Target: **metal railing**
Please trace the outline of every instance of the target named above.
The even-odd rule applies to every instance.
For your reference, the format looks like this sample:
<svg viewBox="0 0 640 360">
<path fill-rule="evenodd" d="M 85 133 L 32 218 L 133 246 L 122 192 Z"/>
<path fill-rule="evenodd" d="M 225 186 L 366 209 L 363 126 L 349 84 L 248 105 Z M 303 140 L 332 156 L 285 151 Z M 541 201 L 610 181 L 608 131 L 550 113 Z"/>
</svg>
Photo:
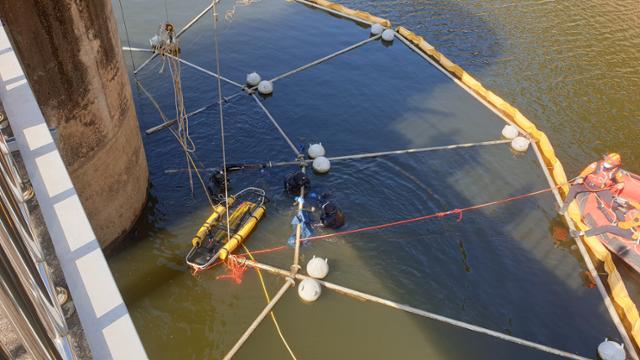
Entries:
<svg viewBox="0 0 640 360">
<path fill-rule="evenodd" d="M 21 177 L 18 169 L 7 144 L 5 135 L 0 132 L 0 303 L 19 336 L 20 340 L 28 353 L 35 359 L 75 359 L 68 336 L 68 327 L 56 296 L 56 291 L 40 245 L 34 234 L 27 202 L 33 197 L 33 190 Z"/>
</svg>

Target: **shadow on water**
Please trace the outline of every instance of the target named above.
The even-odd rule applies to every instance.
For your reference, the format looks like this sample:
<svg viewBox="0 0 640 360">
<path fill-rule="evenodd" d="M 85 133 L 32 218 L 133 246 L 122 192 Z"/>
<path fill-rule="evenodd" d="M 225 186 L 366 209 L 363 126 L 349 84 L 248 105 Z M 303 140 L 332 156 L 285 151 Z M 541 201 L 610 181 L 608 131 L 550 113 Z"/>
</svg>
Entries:
<svg viewBox="0 0 640 360">
<path fill-rule="evenodd" d="M 164 212 L 163 214 L 158 206 L 158 199 L 153 188 L 153 183 L 150 183 L 148 191 L 147 202 L 142 210 L 131 231 L 124 236 L 117 242 L 102 250 L 107 257 L 117 256 L 121 251 L 126 251 L 127 247 L 131 246 L 140 241 L 144 241 L 144 239 L 155 237 L 159 231 L 158 225 L 165 221 L 167 216 Z"/>
<path fill-rule="evenodd" d="M 550 193 L 499 207 L 464 214 L 460 223 L 454 216 L 310 245 L 303 252 L 306 260 L 313 254 L 329 257 L 332 265 L 331 281 L 448 316 L 589 356 L 603 336 L 616 337 L 596 290 L 585 288 L 574 252 L 555 246 L 547 228 L 557 222 Z M 376 42 L 276 83 L 275 94 L 264 102 L 297 145 L 321 140 L 331 155 L 491 140 L 497 138 L 504 122 L 398 41 L 388 48 Z M 151 199 L 132 236 L 137 239 L 114 251 L 109 262 L 151 357 L 218 357 L 227 350 L 264 304 L 252 274 L 242 286 L 213 280 L 214 274 L 192 279 L 182 262 L 192 234 L 209 212 L 201 192 L 192 199 L 186 174 L 166 175 L 165 169 L 184 168 L 184 158 L 168 133 L 144 137 L 152 182 Z M 514 155 L 504 145 L 334 164 L 329 176 L 311 176 L 315 189 L 330 189 L 349 217 L 345 230 L 473 205 L 535 191 L 547 186 L 534 154 Z M 277 313 L 299 355 L 330 357 L 361 356 L 380 358 L 396 355 L 398 345 L 406 357 L 494 358 L 497 350 L 504 356 L 539 359 L 541 354 L 428 321 L 327 294 L 314 306 L 302 306 L 291 293 L 284 298 Z M 362 40 L 366 30 L 302 6 L 272 0 L 237 9 L 235 21 L 225 29 L 221 40 L 223 74 L 240 81 L 248 71 L 273 72 L 272 76 Z M 225 106 L 229 161 L 289 160 L 293 155 L 250 97 L 241 97 Z M 233 174 L 231 183 L 236 190 L 259 183 L 272 197 L 268 215 L 251 238 L 250 247 L 281 245 L 289 235 L 289 221 L 294 212 L 290 196 L 282 193 L 282 177 L 292 169 L 274 169 Z M 204 167 L 218 166 L 220 156 L 217 108 L 213 107 L 193 120 L 193 138 Z M 197 108 L 215 100 L 214 81 L 184 67 L 183 82 L 188 108 Z M 184 57 L 199 64 L 213 65 L 209 23 L 196 25 L 185 40 Z M 160 61 L 138 76 L 170 113 L 173 97 L 168 74 L 158 74 Z M 264 326 L 241 353 L 242 357 L 284 353 L 268 326 Z M 155 109 L 136 92 L 139 119 L 143 129 L 159 122 Z M 290 254 L 266 254 L 263 261 L 288 268 Z M 459 27 L 473 25 L 474 31 L 492 34 L 492 29 L 471 15 Z M 300 318 L 319 327 L 298 331 Z M 490 46 L 487 52 L 499 57 L 499 46 Z M 130 32 L 141 33 L 141 24 Z M 236 90 L 224 87 L 225 95 Z"/>
</svg>

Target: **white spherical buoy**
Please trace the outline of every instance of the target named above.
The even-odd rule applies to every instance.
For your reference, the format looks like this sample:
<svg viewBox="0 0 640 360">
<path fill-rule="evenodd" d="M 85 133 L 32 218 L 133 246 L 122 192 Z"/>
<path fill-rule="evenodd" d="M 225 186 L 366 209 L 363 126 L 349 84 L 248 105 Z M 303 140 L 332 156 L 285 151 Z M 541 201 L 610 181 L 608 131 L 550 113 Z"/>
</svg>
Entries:
<svg viewBox="0 0 640 360">
<path fill-rule="evenodd" d="M 272 82 L 267 80 L 262 80 L 264 81 L 260 81 L 258 85 L 258 90 L 260 94 L 267 95 L 271 94 L 273 91 L 273 86 Z"/>
<path fill-rule="evenodd" d="M 314 159 L 318 157 L 325 156 L 325 150 L 321 143 L 316 143 L 318 144 L 310 144 L 309 148 L 308 149 L 308 154 L 311 159 Z"/>
<path fill-rule="evenodd" d="M 315 158 L 312 164 L 314 170 L 319 173 L 327 173 L 330 169 L 331 165 L 330 164 L 330 160 L 323 156 L 318 156 L 320 157 Z"/>
<path fill-rule="evenodd" d="M 626 353 L 624 349 L 623 345 L 607 339 L 599 345 L 597 350 L 599 355 L 602 360 L 626 360 Z"/>
<path fill-rule="evenodd" d="M 383 26 L 379 24 L 375 23 L 377 24 L 373 24 L 370 29 L 372 35 L 379 35 L 385 30 Z"/>
<path fill-rule="evenodd" d="M 511 145 L 512 149 L 518 152 L 523 152 L 527 151 L 531 141 L 524 137 L 520 136 L 518 136 L 512 140 Z"/>
<path fill-rule="evenodd" d="M 395 35 L 394 31 L 390 29 L 387 29 L 382 32 L 382 39 L 385 41 L 389 42 L 393 41 Z"/>
<path fill-rule="evenodd" d="M 299 283 L 298 289 L 298 293 L 301 299 L 306 302 L 312 302 L 316 300 L 320 297 L 321 293 L 321 287 L 320 283 L 316 280 L 310 278 L 306 278 Z"/>
<path fill-rule="evenodd" d="M 314 256 L 307 264 L 306 269 L 308 275 L 314 278 L 319 279 L 323 279 L 328 274 L 329 268 L 328 263 L 328 259 L 318 258 Z"/>
<path fill-rule="evenodd" d="M 246 78 L 246 83 L 251 86 L 253 87 L 258 85 L 261 81 L 261 77 L 258 73 L 254 72 L 249 74 L 248 74 Z"/>
<path fill-rule="evenodd" d="M 513 140 L 514 139 L 519 135 L 519 131 L 518 130 L 515 126 L 511 125 L 506 125 L 502 130 L 502 136 L 507 139 L 509 140 Z"/>
</svg>

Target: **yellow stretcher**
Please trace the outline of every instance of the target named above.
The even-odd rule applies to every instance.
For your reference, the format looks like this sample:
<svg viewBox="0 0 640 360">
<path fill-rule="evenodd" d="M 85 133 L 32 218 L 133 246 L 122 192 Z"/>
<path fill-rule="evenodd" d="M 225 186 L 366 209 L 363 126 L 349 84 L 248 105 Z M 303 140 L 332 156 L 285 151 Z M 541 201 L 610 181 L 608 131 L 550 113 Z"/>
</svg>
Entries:
<svg viewBox="0 0 640 360">
<path fill-rule="evenodd" d="M 264 215 L 266 210 L 264 205 L 265 201 L 265 191 L 257 188 L 247 188 L 214 207 L 213 212 L 197 232 L 192 241 L 192 248 L 186 257 L 187 265 L 196 270 L 204 270 L 211 267 L 217 259 L 225 260 L 250 234 Z M 227 217 L 227 206 L 229 207 L 228 218 Z"/>
</svg>

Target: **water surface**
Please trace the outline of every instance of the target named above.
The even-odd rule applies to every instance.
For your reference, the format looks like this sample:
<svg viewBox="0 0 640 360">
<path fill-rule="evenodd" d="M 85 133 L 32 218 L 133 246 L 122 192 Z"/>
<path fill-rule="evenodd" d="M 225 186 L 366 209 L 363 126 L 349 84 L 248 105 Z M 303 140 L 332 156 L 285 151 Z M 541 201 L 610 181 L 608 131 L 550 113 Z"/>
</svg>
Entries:
<svg viewBox="0 0 640 360">
<path fill-rule="evenodd" d="M 314 255 L 330 258 L 330 281 L 489 328 L 591 357 L 602 338 L 616 335 L 596 290 L 584 283 L 582 262 L 569 242 L 555 242 L 552 234 L 558 223 L 551 194 L 541 196 L 465 214 L 460 222 L 451 217 L 313 243 L 302 250 L 305 262 Z M 551 137 L 570 171 L 626 137 L 610 130 L 627 121 L 626 134 L 637 134 L 637 73 L 625 72 L 609 97 L 603 84 L 585 89 L 583 84 L 607 78 L 594 68 L 603 63 L 586 44 L 601 46 L 593 37 L 602 29 L 576 23 L 575 28 L 591 29 L 591 36 L 572 31 L 567 19 L 584 17 L 601 25 L 619 13 L 632 19 L 619 5 L 590 7 L 551 2 L 511 4 L 499 2 L 353 1 L 346 3 L 385 16 L 421 34 L 536 121 Z M 275 93 L 263 102 L 296 144 L 322 141 L 331 156 L 362 152 L 454 144 L 497 139 L 504 122 L 397 40 L 391 47 L 375 41 L 326 63 L 275 83 Z M 164 170 L 185 168 L 185 157 L 168 132 L 144 137 L 151 177 L 150 202 L 131 239 L 110 258 L 110 265 L 151 358 L 221 358 L 265 305 L 255 274 L 249 271 L 241 284 L 215 278 L 225 272 L 220 268 L 193 278 L 182 261 L 190 245 L 190 238 L 210 212 L 196 182 L 196 197 L 191 196 L 187 174 L 169 175 Z M 514 155 L 506 145 L 334 163 L 330 175 L 311 177 L 314 190 L 330 192 L 348 215 L 347 230 L 486 202 L 545 188 L 546 182 L 533 153 Z M 282 327 L 298 358 L 392 358 L 401 353 L 406 358 L 544 358 L 544 354 L 326 291 L 316 304 L 302 304 L 292 290 L 275 308 Z M 369 37 L 367 28 L 285 0 L 263 0 L 246 7 L 236 2 L 233 16 L 221 22 L 219 33 L 222 74 L 239 82 L 252 70 L 269 78 Z M 224 106 L 227 155 L 229 162 L 291 160 L 294 154 L 250 97 L 240 96 Z M 255 185 L 266 189 L 271 199 L 267 216 L 247 243 L 251 249 L 261 249 L 286 243 L 294 210 L 291 196 L 282 192 L 282 178 L 294 169 L 281 168 L 232 174 L 233 190 Z M 143 0 L 124 2 L 131 45 L 145 47 L 147 38 L 166 17 L 182 25 L 208 3 L 196 0 L 163 4 Z M 221 164 L 219 110 L 214 107 L 191 119 L 191 135 L 197 147 L 197 157 L 205 168 Z M 182 38 L 182 57 L 209 69 L 215 69 L 212 17 L 206 17 Z M 183 66 L 182 79 L 188 110 L 209 104 L 217 98 L 215 79 Z M 136 77 L 159 101 L 165 112 L 173 117 L 173 94 L 168 70 L 157 60 Z M 270 322 L 263 323 L 237 357 L 287 357 Z M 134 86 L 142 130 L 161 122 L 156 110 Z M 288 251 L 259 256 L 260 261 L 287 268 L 293 255 Z M 618 148 L 628 160 L 638 159 L 638 152 L 629 140 Z M 611 26 L 611 39 L 628 40 L 618 33 L 636 31 Z M 283 280 L 267 275 L 268 287 L 273 294 Z M 223 85 L 225 97 L 238 91 L 233 86 Z M 223 1 L 222 13 L 234 9 L 232 3 Z M 146 56 L 134 53 L 134 61 L 138 66 Z M 629 102 L 616 102 L 626 91 Z M 633 59 L 633 50 L 619 55 Z"/>
</svg>

